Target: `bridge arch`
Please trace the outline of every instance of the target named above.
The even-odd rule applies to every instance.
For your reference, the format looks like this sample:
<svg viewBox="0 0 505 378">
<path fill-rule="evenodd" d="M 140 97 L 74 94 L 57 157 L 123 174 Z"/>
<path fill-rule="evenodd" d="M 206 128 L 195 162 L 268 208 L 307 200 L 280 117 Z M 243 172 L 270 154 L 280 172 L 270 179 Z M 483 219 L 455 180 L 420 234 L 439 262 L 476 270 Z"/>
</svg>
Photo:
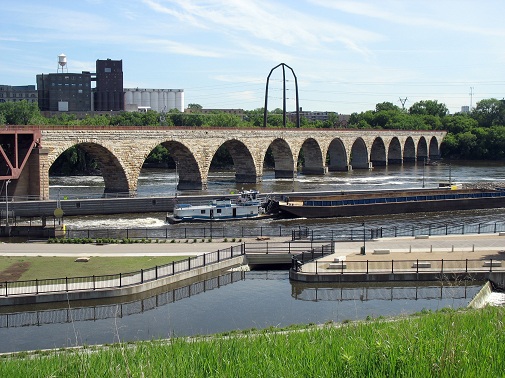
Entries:
<svg viewBox="0 0 505 378">
<path fill-rule="evenodd" d="M 400 142 L 398 138 L 397 137 L 393 137 L 390 142 L 388 148 L 388 164 L 401 164 L 403 159 L 402 158 L 402 147 Z"/>
<path fill-rule="evenodd" d="M 95 142 L 85 141 L 75 143 L 66 145 L 59 148 L 48 155 L 48 171 L 60 155 L 65 151 L 74 146 L 78 147 L 87 153 L 96 161 L 98 165 L 105 184 L 104 193 L 119 193 L 130 194 L 136 192 L 137 186 L 137 180 L 138 176 L 134 177 L 135 173 L 127 170 L 122 162 L 114 151 L 105 146 Z"/>
<path fill-rule="evenodd" d="M 347 152 L 345 146 L 343 142 L 340 138 L 337 138 L 332 140 L 328 148 L 328 171 L 344 171 L 348 170 Z"/>
<path fill-rule="evenodd" d="M 370 167 L 368 156 L 368 150 L 366 144 L 363 139 L 364 138 L 358 137 L 354 142 L 351 149 L 351 157 L 350 164 L 353 169 L 369 169 Z"/>
<path fill-rule="evenodd" d="M 426 140 L 427 139 L 423 136 L 422 135 L 419 139 L 417 146 L 417 160 L 423 161 L 424 160 L 428 158 L 428 148 Z"/>
<path fill-rule="evenodd" d="M 303 143 L 301 147 L 302 155 L 303 153 L 304 162 L 302 170 L 302 174 L 313 175 L 323 175 L 326 173 L 326 169 L 324 165 L 322 151 L 320 146 L 316 139 L 312 138 L 307 138 Z"/>
<path fill-rule="evenodd" d="M 409 136 L 405 141 L 404 147 L 403 158 L 403 162 L 414 162 L 416 159 L 416 147 L 413 138 Z"/>
<path fill-rule="evenodd" d="M 277 138 L 270 143 L 269 148 L 271 149 L 274 160 L 274 164 L 275 178 L 294 178 L 294 167 L 295 167 L 293 154 L 291 149 L 289 145 L 285 140 L 281 138 Z M 263 156 L 263 161 L 265 158 Z"/>
<path fill-rule="evenodd" d="M 439 159 L 440 157 L 440 151 L 439 147 L 440 147 L 437 139 L 434 135 L 430 140 L 429 147 L 429 158 L 432 159 Z"/>
<path fill-rule="evenodd" d="M 387 164 L 387 157 L 385 144 L 382 138 L 381 137 L 377 137 L 373 142 L 371 148 L 370 157 L 370 161 L 374 167 L 379 166 L 386 166 Z"/>
<path fill-rule="evenodd" d="M 248 146 L 243 142 L 237 139 L 230 139 L 220 145 L 219 147 L 225 147 L 230 154 L 233 160 L 235 172 L 235 181 L 238 183 L 257 183 L 258 177 L 255 160 Z M 210 162 L 207 171 L 207 176 L 210 168 Z M 213 157 L 217 151 L 216 149 L 211 157 Z"/>
</svg>

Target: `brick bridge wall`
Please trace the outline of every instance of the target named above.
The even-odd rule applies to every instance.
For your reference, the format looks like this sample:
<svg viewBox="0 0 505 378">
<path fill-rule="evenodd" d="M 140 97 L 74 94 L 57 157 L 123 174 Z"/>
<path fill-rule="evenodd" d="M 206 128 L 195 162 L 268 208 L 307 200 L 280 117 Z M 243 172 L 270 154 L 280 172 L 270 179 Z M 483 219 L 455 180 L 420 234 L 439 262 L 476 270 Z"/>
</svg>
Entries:
<svg viewBox="0 0 505 378">
<path fill-rule="evenodd" d="M 441 131 L 421 131 L 338 129 L 265 129 L 238 128 L 234 129 L 217 128 L 145 127 L 56 127 L 42 126 L 40 146 L 30 159 L 30 169 L 23 172 L 15 189 L 15 195 L 38 194 L 41 199 L 49 198 L 49 168 L 64 151 L 77 144 L 92 155 L 99 163 L 105 184 L 105 192 L 136 192 L 140 171 L 145 160 L 151 151 L 160 144 L 167 148 L 177 164 L 179 176 L 179 189 L 205 189 L 212 158 L 220 146 L 225 145 L 233 158 L 236 182 L 253 183 L 262 181 L 264 159 L 267 149 L 271 148 L 275 161 L 275 177 L 280 178 L 296 177 L 298 157 L 302 154 L 304 161 L 301 173 L 323 175 L 330 171 L 357 169 L 368 169 L 377 165 L 398 164 L 408 161 L 439 158 L 440 145 L 447 132 Z"/>
</svg>

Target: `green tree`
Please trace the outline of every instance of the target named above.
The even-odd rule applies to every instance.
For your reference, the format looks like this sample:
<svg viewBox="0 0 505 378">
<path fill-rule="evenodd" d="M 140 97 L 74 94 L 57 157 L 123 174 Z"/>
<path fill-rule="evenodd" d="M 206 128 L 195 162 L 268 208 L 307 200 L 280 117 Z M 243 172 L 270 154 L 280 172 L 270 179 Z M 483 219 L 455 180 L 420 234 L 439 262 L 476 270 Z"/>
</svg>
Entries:
<svg viewBox="0 0 505 378">
<path fill-rule="evenodd" d="M 478 102 L 476 108 L 472 110 L 471 116 L 478 122 L 479 126 L 484 127 L 490 127 L 494 125 L 505 125 L 505 100 L 498 100 L 494 98 L 489 99 L 485 99 Z"/>
<path fill-rule="evenodd" d="M 238 127 L 241 123 L 241 118 L 236 115 L 223 112 L 215 112 L 208 115 L 207 118 L 206 124 L 213 127 Z"/>
<path fill-rule="evenodd" d="M 440 103 L 436 100 L 425 100 L 414 103 L 409 109 L 409 114 L 425 115 L 429 115 L 441 117 L 441 118 L 445 116 L 449 113 L 447 108 L 444 104 Z"/>
<path fill-rule="evenodd" d="M 26 125 L 31 124 L 40 117 L 40 112 L 36 103 L 29 102 L 25 100 L 20 101 L 0 103 L 0 115 L 1 113 L 5 124 L 14 125 Z"/>
</svg>

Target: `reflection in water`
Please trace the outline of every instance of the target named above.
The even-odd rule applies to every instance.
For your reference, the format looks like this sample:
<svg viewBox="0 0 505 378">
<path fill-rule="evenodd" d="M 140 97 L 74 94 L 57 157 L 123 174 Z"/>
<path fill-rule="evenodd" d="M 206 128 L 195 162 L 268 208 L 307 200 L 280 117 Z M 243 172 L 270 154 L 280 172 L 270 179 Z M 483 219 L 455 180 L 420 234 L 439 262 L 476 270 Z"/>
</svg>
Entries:
<svg viewBox="0 0 505 378">
<path fill-rule="evenodd" d="M 416 283 L 406 283 L 393 285 L 389 283 L 385 284 L 376 283 L 370 284 L 339 285 L 335 284 L 331 285 L 312 285 L 292 283 L 292 297 L 298 300 L 318 302 L 319 301 L 366 301 L 379 300 L 383 301 L 406 300 L 424 300 L 447 299 L 467 299 L 471 300 L 478 290 L 482 287 L 483 283 L 478 284 L 475 282 L 461 282 L 456 285 L 437 284 L 424 282 L 418 282 Z"/>
<path fill-rule="evenodd" d="M 46 324 L 69 323 L 83 321 L 94 321 L 112 318 L 123 318 L 131 315 L 143 313 L 158 307 L 218 288 L 245 279 L 245 272 L 241 271 L 236 271 L 205 280 L 193 283 L 189 285 L 180 287 L 142 299 L 114 304 L 88 306 L 84 307 L 67 308 L 35 311 L 17 312 L 0 314 L 0 328 L 35 326 L 39 326 Z"/>
</svg>

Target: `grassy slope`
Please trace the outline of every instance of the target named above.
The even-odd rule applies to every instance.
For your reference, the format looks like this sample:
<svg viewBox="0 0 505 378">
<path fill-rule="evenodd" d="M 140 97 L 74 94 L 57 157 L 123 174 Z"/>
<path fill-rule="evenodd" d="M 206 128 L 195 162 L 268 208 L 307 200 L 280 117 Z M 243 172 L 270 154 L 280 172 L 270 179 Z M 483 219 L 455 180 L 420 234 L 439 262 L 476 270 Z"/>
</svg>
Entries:
<svg viewBox="0 0 505 378">
<path fill-rule="evenodd" d="M 22 276 L 19 280 L 24 280 L 50 278 L 73 277 L 112 274 L 125 273 L 150 268 L 186 258 L 178 256 L 176 257 L 165 256 L 149 257 L 93 257 L 87 263 L 74 262 L 75 257 L 24 257 L 0 257 L 0 271 L 4 270 L 15 262 L 21 262 L 25 261 L 30 262 L 30 267 Z"/>
<path fill-rule="evenodd" d="M 0 376 L 11 377 L 41 376 L 62 377 L 74 376 L 99 377 L 287 377 L 502 377 L 505 371 L 505 351 L 504 308 L 487 308 L 483 310 L 471 310 L 460 312 L 449 310 L 391 321 L 380 319 L 367 322 L 350 323 L 337 327 L 331 325 L 286 333 L 270 330 L 262 332 L 201 339 L 175 339 L 170 342 L 143 342 L 131 344 L 117 344 L 104 349 L 89 348 L 77 351 L 40 353 L 35 355 L 6 358 L 0 363 Z"/>
</svg>

